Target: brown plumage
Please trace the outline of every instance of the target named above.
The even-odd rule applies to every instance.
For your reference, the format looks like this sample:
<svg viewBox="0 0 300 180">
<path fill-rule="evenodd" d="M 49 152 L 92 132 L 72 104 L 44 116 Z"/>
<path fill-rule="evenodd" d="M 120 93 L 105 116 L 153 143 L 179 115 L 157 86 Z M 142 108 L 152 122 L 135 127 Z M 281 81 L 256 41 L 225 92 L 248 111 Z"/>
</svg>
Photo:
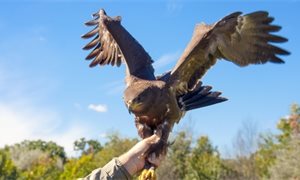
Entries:
<svg viewBox="0 0 300 180">
<path fill-rule="evenodd" d="M 173 70 L 161 76 L 155 77 L 152 65 L 152 59 L 139 43 L 127 32 L 121 24 L 121 17 L 112 18 L 106 15 L 105 10 L 101 10 L 93 15 L 95 19 L 86 23 L 89 26 L 96 26 L 93 30 L 81 37 L 86 38 L 96 37 L 82 49 L 86 50 L 93 49 L 86 59 L 92 61 L 90 66 L 103 65 L 109 64 L 119 66 L 123 61 L 126 65 L 126 89 L 124 93 L 124 101 L 129 111 L 134 113 L 136 126 L 139 134 L 142 138 L 152 135 L 158 128 L 162 128 L 162 139 L 150 149 L 148 153 L 154 152 L 158 154 L 166 152 L 168 136 L 175 123 L 178 123 L 186 111 L 214 104 L 225 101 L 225 98 L 220 97 L 221 92 L 211 92 L 211 86 L 203 86 L 200 80 L 207 70 L 217 62 L 217 59 L 224 59 L 232 62 L 240 66 L 246 66 L 250 64 L 263 64 L 267 62 L 278 63 L 285 62 L 277 55 L 288 55 L 288 52 L 274 45 L 274 43 L 280 43 L 288 41 L 284 38 L 271 33 L 279 31 L 281 27 L 271 24 L 274 19 L 268 15 L 266 11 L 260 11 L 244 15 L 240 12 L 236 12 L 229 15 L 212 25 L 201 24 L 196 26 L 191 40 Z"/>
</svg>

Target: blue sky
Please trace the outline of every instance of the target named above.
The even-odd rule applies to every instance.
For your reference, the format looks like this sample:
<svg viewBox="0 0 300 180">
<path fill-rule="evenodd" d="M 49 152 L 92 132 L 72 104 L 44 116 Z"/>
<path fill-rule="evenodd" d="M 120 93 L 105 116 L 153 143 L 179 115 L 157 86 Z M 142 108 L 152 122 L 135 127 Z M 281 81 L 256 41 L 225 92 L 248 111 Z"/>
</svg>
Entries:
<svg viewBox="0 0 300 180">
<path fill-rule="evenodd" d="M 91 18 L 91 14 L 103 7 L 110 16 L 122 15 L 122 25 L 144 46 L 155 61 L 154 65 L 157 74 L 161 73 L 172 68 L 191 37 L 195 24 L 201 22 L 212 23 L 234 11 L 242 11 L 246 13 L 258 10 L 267 10 L 275 19 L 274 23 L 283 27 L 279 34 L 288 38 L 290 42 L 280 45 L 292 53 L 289 57 L 283 57 L 286 62 L 284 65 L 269 64 L 240 68 L 227 61 L 219 61 L 202 79 L 205 84 L 213 86 L 214 90 L 220 91 L 230 100 L 224 103 L 188 112 L 174 130 L 176 132 L 183 127 L 190 126 L 196 136 L 201 135 L 208 135 L 216 146 L 223 151 L 225 146 L 230 146 L 232 141 L 238 130 L 245 121 L 254 122 L 260 131 L 275 131 L 278 119 L 287 115 L 291 104 L 300 102 L 300 87 L 298 78 L 300 77 L 299 24 L 297 19 L 300 5 L 299 1 L 253 1 L 249 2 L 231 1 L 224 2 L 220 1 L 183 1 L 179 0 L 159 1 L 83 1 L 57 1 L 0 1 L 0 147 L 6 144 L 12 144 L 27 139 L 36 139 L 53 140 L 64 146 L 69 154 L 72 155 L 72 143 L 80 137 L 93 138 L 104 142 L 106 134 L 111 131 L 118 131 L 126 137 L 137 137 L 137 133 L 134 125 L 133 116 L 129 115 L 122 101 L 122 94 L 125 68 L 102 67 L 90 68 L 84 58 L 88 54 L 81 49 L 87 42 L 79 37 L 90 29 L 82 24 Z"/>
</svg>

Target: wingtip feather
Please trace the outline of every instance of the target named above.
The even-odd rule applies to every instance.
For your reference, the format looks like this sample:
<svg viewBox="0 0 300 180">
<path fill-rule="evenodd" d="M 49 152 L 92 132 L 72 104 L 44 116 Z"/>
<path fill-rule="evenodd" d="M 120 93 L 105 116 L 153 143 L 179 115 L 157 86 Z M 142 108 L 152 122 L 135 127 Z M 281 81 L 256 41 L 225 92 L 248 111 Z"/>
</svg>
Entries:
<svg viewBox="0 0 300 180">
<path fill-rule="evenodd" d="M 93 60 L 89 65 L 90 68 L 92 68 L 98 65 L 99 63 L 95 60 Z"/>
<path fill-rule="evenodd" d="M 93 26 L 98 24 L 99 22 L 99 18 L 98 18 L 91 20 L 84 23 L 86 26 Z"/>
<path fill-rule="evenodd" d="M 89 50 L 93 48 L 99 44 L 99 36 L 100 35 L 96 36 L 93 40 L 83 47 L 83 50 Z"/>
<path fill-rule="evenodd" d="M 100 10 L 92 14 L 92 17 L 100 17 L 102 15 L 106 15 L 106 13 L 104 9 L 102 7 Z"/>
<path fill-rule="evenodd" d="M 85 34 L 81 36 L 81 38 L 86 39 L 87 39 L 94 36 L 95 35 L 96 35 L 99 29 L 100 28 L 96 27 L 94 29 Z"/>
</svg>

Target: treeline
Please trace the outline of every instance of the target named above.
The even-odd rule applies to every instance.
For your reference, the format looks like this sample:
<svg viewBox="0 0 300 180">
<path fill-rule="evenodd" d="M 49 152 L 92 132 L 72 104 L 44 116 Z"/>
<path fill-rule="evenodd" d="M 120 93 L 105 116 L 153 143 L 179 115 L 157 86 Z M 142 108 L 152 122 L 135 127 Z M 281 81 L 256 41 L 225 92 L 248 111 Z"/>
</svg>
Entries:
<svg viewBox="0 0 300 180">
<path fill-rule="evenodd" d="M 234 141 L 230 154 L 221 156 L 217 148 L 213 146 L 208 137 L 204 136 L 197 138 L 196 142 L 193 142 L 191 136 L 186 132 L 182 132 L 178 133 L 174 144 L 170 147 L 167 158 L 158 171 L 160 179 L 184 179 L 188 180 L 192 179 L 207 180 L 263 180 L 267 179 L 274 180 L 300 180 L 300 107 L 296 104 L 291 106 L 291 111 L 289 115 L 279 120 L 277 124 L 278 134 L 264 133 L 258 133 L 255 125 L 246 122 L 239 131 Z"/>
<path fill-rule="evenodd" d="M 174 143 L 170 145 L 167 157 L 157 171 L 158 179 L 188 179 L 213 180 L 224 179 L 222 180 L 249 179 L 253 180 L 260 179 L 269 179 L 276 180 L 291 179 L 296 180 L 300 179 L 300 107 L 297 105 L 292 105 L 290 115 L 280 119 L 277 125 L 279 132 L 276 134 L 264 133 L 257 134 L 254 127 L 246 124 L 239 132 L 236 138 L 230 154 L 221 156 L 219 150 L 211 142 L 207 136 L 193 138 L 189 131 L 183 131 L 179 132 L 174 135 Z M 96 140 L 89 140 L 82 138 L 74 142 L 74 149 L 80 153 L 80 156 L 76 158 L 67 158 L 64 148 L 53 142 L 46 142 L 41 140 L 33 141 L 24 141 L 20 143 L 0 149 L 0 180 L 19 179 L 33 179 L 74 179 L 85 176 L 95 169 L 104 165 L 114 157 L 118 156 L 126 151 L 139 141 L 136 139 L 123 138 L 116 133 L 109 135 L 107 143 L 103 144 Z"/>
</svg>

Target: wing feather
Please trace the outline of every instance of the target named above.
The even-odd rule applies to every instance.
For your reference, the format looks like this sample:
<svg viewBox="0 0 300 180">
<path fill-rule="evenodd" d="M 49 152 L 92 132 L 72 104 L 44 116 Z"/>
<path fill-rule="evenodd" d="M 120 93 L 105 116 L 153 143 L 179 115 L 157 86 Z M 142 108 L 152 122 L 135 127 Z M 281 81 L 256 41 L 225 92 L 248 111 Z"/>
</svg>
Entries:
<svg viewBox="0 0 300 180">
<path fill-rule="evenodd" d="M 95 58 L 100 52 L 100 44 L 85 58 L 88 60 Z"/>
<path fill-rule="evenodd" d="M 97 25 L 95 28 L 82 36 L 82 38 L 87 39 L 92 37 L 98 33 L 99 29 L 99 28 Z"/>
<path fill-rule="evenodd" d="M 85 25 L 90 26 L 97 26 L 93 29 L 81 37 L 87 39 L 95 36 L 95 38 L 82 48 L 85 50 L 89 50 L 93 48 L 94 48 L 88 55 L 85 60 L 92 60 L 90 67 L 94 67 L 98 64 L 103 65 L 109 64 L 113 65 L 115 64 L 120 65 L 124 58 L 121 52 L 122 51 L 118 51 L 120 53 L 118 57 L 119 58 L 113 58 L 112 52 L 117 51 L 115 50 L 113 49 L 119 49 L 119 47 L 114 39 L 108 30 L 103 22 L 103 19 L 100 13 L 98 14 L 94 14 L 95 19 L 92 20 L 85 23 Z"/>
<path fill-rule="evenodd" d="M 216 38 L 218 42 L 212 42 L 209 44 L 218 48 L 222 55 L 222 58 L 231 61 L 240 66 L 245 66 L 251 64 L 263 64 L 267 62 L 279 62 L 283 63 L 283 60 L 279 61 L 272 61 L 274 56 L 279 55 L 288 55 L 289 52 L 270 43 L 280 43 L 288 41 L 286 38 L 276 35 L 270 33 L 280 31 L 281 27 L 279 26 L 275 26 L 270 24 L 274 19 L 273 17 L 269 17 L 267 12 L 259 11 L 247 15 L 234 17 L 230 19 L 223 19 L 217 23 L 212 30 L 212 37 Z M 231 32 L 230 36 L 224 39 L 224 34 L 227 32 Z M 233 37 L 241 37 L 239 38 L 231 38 Z M 209 53 L 214 54 L 214 51 Z"/>
<path fill-rule="evenodd" d="M 274 43 L 282 43 L 287 41 L 287 38 L 272 34 L 274 32 L 278 32 L 281 28 L 280 26 L 270 24 L 275 18 L 270 17 L 268 13 L 264 11 L 258 11 L 242 16 L 240 12 L 235 12 L 225 17 L 213 25 L 206 25 L 202 24 L 196 26 L 193 37 L 173 70 L 172 70 L 170 78 L 168 80 L 168 85 L 177 91 L 178 95 L 188 90 L 194 88 L 200 79 L 211 66 L 215 64 L 217 59 L 224 59 L 232 62 L 240 66 L 246 66 L 250 64 L 263 64 L 267 62 L 280 63 L 285 63 L 278 55 L 288 55 L 289 52 L 275 45 Z"/>
<path fill-rule="evenodd" d="M 99 35 L 97 35 L 93 40 L 83 47 L 84 50 L 88 50 L 91 49 L 96 46 L 99 42 Z"/>
<path fill-rule="evenodd" d="M 91 60 L 90 67 L 93 67 L 97 65 L 113 65 L 120 66 L 124 61 L 127 65 L 130 75 L 133 75 L 137 77 L 150 80 L 155 79 L 154 74 L 154 70 L 151 64 L 153 62 L 151 58 L 148 54 L 136 40 L 121 26 L 120 21 L 121 21 L 120 17 L 112 18 L 106 15 L 105 11 L 102 9 L 93 15 L 94 19 L 89 21 L 84 24 L 90 26 L 96 26 L 92 30 L 82 36 L 82 38 L 87 39 L 94 37 L 88 44 L 83 47 L 84 50 L 94 49 L 87 55 L 86 60 Z"/>
</svg>

